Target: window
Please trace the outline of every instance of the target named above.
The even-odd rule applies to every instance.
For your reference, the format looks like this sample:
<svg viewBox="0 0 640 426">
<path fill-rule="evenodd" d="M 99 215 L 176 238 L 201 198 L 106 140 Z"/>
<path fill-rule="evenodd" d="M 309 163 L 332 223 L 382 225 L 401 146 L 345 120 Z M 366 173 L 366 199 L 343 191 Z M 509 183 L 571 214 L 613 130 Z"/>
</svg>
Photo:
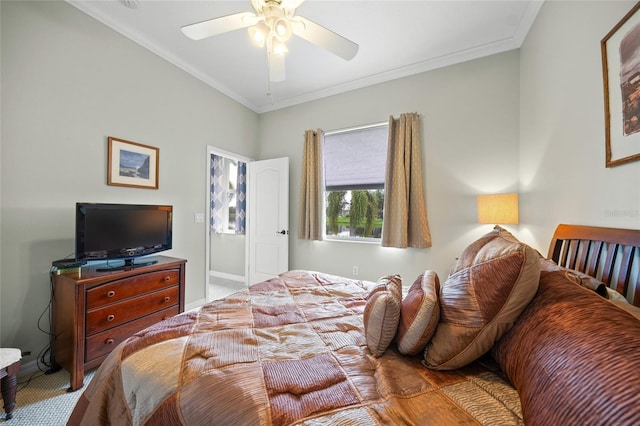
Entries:
<svg viewBox="0 0 640 426">
<path fill-rule="evenodd" d="M 325 202 L 325 232 L 327 237 L 332 238 L 356 240 L 380 240 L 382 232 L 383 206 L 388 134 L 387 123 L 359 128 L 325 133 L 323 146 Z"/>
</svg>

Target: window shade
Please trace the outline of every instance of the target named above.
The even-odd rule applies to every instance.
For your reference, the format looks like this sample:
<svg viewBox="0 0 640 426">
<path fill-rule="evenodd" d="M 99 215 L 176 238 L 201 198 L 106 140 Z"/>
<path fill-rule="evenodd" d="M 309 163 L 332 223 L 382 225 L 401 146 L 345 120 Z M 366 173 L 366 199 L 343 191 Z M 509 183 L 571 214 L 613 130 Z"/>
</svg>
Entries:
<svg viewBox="0 0 640 426">
<path fill-rule="evenodd" d="M 326 190 L 373 189 L 384 187 L 388 137 L 388 126 L 384 125 L 325 135 L 323 149 L 325 186 Z"/>
</svg>

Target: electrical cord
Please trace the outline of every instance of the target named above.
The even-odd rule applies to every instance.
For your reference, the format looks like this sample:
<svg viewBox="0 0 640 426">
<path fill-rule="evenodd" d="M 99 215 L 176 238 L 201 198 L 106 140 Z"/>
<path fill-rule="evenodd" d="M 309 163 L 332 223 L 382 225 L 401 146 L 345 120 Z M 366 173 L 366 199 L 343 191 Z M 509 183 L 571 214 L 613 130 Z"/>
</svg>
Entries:
<svg viewBox="0 0 640 426">
<path fill-rule="evenodd" d="M 36 359 L 36 363 L 39 371 L 36 372 L 28 376 L 23 380 L 18 382 L 18 387 L 16 391 L 18 392 L 25 388 L 30 384 L 32 380 L 43 375 L 53 373 L 53 355 L 51 349 L 56 336 L 50 331 L 52 322 L 51 321 L 53 294 L 53 273 L 58 269 L 52 266 L 49 272 L 50 294 L 49 302 L 40 315 L 37 322 L 37 326 L 38 330 L 48 335 L 49 339 L 49 343 L 40 350 Z M 48 328 L 43 327 L 42 323 L 43 319 L 47 313 L 49 321 Z"/>
<path fill-rule="evenodd" d="M 53 321 L 52 320 L 53 311 L 52 310 L 52 305 L 55 298 L 53 275 L 59 269 L 52 266 L 49 272 L 50 294 L 49 303 L 40 316 L 38 320 L 38 329 L 49 336 L 49 343 L 40 351 L 36 360 L 37 361 L 38 369 L 46 374 L 50 374 L 57 371 L 61 368 L 56 365 L 54 355 L 52 348 L 53 344 L 57 337 L 51 330 Z M 41 321 L 47 312 L 49 321 L 47 330 L 41 326 Z"/>
</svg>

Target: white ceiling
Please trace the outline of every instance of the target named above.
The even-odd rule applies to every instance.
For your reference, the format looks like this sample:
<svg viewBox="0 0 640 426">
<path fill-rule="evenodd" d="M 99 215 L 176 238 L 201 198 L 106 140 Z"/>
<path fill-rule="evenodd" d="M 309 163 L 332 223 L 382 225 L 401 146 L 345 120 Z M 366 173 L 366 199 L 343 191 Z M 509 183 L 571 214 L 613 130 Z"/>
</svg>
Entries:
<svg viewBox="0 0 640 426">
<path fill-rule="evenodd" d="M 296 9 L 296 14 L 311 20 L 359 44 L 359 51 L 353 60 L 346 61 L 306 41 L 294 36 L 287 44 L 289 51 L 286 56 L 286 81 L 269 84 L 266 50 L 253 46 L 245 28 L 198 41 L 187 38 L 180 30 L 182 26 L 230 14 L 253 11 L 249 0 L 216 1 L 196 0 L 65 0 L 70 4 L 121 33 L 249 108 L 259 113 L 273 110 L 469 60 L 519 48 L 537 15 L 544 0 L 467 0 L 386 1 L 372 0 L 306 0 Z M 123 3 L 135 4 L 136 8 L 126 8 Z"/>
</svg>

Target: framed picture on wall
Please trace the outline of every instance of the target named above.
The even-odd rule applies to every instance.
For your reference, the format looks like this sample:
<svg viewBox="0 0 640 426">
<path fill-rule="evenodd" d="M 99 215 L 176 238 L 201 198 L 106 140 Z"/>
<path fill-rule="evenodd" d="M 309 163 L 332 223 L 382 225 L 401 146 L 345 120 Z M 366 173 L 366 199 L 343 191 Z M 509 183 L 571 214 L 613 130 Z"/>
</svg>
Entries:
<svg viewBox="0 0 640 426">
<path fill-rule="evenodd" d="M 119 186 L 154 189 L 158 189 L 159 161 L 159 149 L 151 146 L 112 137 L 108 137 L 108 185 Z"/>
<path fill-rule="evenodd" d="M 613 167 L 633 161 L 640 160 L 640 11 L 640 3 L 637 3 L 601 41 L 601 46 L 603 70 L 605 116 L 606 150 L 606 167 Z"/>
</svg>

